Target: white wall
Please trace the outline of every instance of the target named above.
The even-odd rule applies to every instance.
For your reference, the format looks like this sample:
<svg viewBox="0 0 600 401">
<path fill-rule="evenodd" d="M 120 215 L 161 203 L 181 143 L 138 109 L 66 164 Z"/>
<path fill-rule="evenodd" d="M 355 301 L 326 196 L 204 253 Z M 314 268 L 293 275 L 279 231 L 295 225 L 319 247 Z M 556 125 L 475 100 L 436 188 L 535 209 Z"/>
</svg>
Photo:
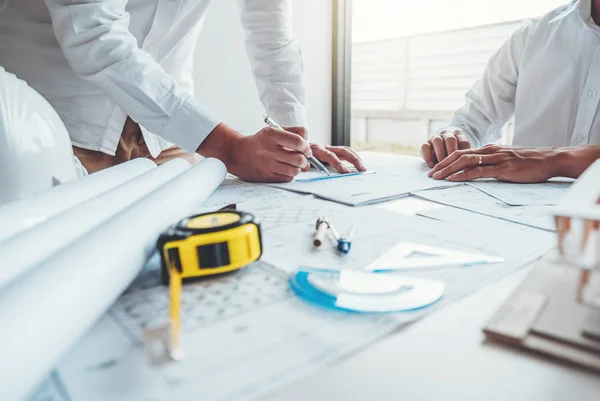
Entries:
<svg viewBox="0 0 600 401">
<path fill-rule="evenodd" d="M 207 17 L 205 26 L 196 49 L 194 74 L 196 97 L 229 125 L 246 134 L 254 133 L 264 127 L 261 117 L 265 112 L 259 100 L 243 44 L 244 40 L 236 0 L 214 0 Z M 308 119 L 311 141 L 328 144 L 331 140 L 331 110 L 332 20 L 332 0 L 294 0 L 294 30 L 303 50 L 308 90 Z"/>
</svg>

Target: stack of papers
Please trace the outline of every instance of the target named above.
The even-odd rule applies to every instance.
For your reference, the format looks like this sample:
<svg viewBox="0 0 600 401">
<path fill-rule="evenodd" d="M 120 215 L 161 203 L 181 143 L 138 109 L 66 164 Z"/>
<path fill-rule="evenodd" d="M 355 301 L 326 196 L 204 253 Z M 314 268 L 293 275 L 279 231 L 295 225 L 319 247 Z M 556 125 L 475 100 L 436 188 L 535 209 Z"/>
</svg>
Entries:
<svg viewBox="0 0 600 401">
<path fill-rule="evenodd" d="M 371 163 L 365 159 L 366 166 L 372 170 L 364 173 L 353 172 L 345 175 L 333 172 L 332 176 L 326 176 L 318 172 L 313 171 L 302 173 L 292 183 L 274 184 L 268 184 L 273 187 L 304 194 L 311 194 L 327 200 L 350 206 L 363 206 L 383 202 L 408 196 L 412 192 L 420 191 L 433 188 L 442 188 L 461 185 L 447 181 L 437 181 L 427 177 L 428 169 L 420 159 L 412 157 L 393 157 L 394 163 L 389 165 L 380 163 Z"/>
<path fill-rule="evenodd" d="M 573 182 L 571 179 L 562 179 L 558 180 L 552 180 L 546 183 L 526 184 L 520 184 L 495 181 L 496 180 L 484 181 L 478 181 L 467 183 L 467 185 L 476 188 L 485 193 L 511 206 L 544 206 L 555 205 L 559 199 L 568 189 Z"/>
<path fill-rule="evenodd" d="M 555 227 L 553 218 L 551 217 L 552 206 L 511 206 L 490 196 L 471 186 L 458 186 L 441 190 L 433 190 L 417 192 L 413 194 L 424 199 L 465 210 L 505 220 L 512 222 L 545 230 L 553 231 Z"/>
</svg>

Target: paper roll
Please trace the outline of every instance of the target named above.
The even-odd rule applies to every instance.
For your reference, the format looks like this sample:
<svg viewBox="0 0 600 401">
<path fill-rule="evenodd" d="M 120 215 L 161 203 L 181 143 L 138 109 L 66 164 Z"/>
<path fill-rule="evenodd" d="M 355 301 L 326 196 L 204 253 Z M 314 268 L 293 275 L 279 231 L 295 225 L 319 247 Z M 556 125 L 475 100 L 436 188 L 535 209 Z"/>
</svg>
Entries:
<svg viewBox="0 0 600 401">
<path fill-rule="evenodd" d="M 155 163 L 147 159 L 141 158 L 95 173 L 78 180 L 65 183 L 40 194 L 23 200 L 7 204 L 0 207 L 0 242 L 67 210 L 140 175 L 156 167 Z"/>
<path fill-rule="evenodd" d="M 0 243 L 0 259 L 4 268 L 0 269 L 0 290 L 9 283 L 34 267 L 57 251 L 151 192 L 191 167 L 189 163 L 181 158 L 170 161 L 159 167 L 148 171 L 143 174 L 67 211 L 47 220 Z"/>
<path fill-rule="evenodd" d="M 169 226 L 196 211 L 226 177 L 226 168 L 219 160 L 207 159 L 141 199 L 40 264 L 32 273 L 24 276 L 7 287 L 0 296 L 0 378 L 0 393 L 4 400 L 18 400 L 24 398 L 74 343 L 109 307 L 135 277 L 153 251 L 158 235 Z"/>
</svg>

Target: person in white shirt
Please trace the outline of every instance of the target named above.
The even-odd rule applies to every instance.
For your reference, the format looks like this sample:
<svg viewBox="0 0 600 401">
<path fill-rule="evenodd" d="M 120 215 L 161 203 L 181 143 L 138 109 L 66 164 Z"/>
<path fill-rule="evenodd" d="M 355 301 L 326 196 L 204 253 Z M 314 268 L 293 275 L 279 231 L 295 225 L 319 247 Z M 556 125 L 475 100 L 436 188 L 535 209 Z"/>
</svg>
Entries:
<svg viewBox="0 0 600 401">
<path fill-rule="evenodd" d="M 194 162 L 194 154 L 222 159 L 230 173 L 250 181 L 289 181 L 308 165 L 307 157 L 312 155 L 343 172 L 348 172 L 340 160 L 348 160 L 360 170 L 365 170 L 359 157 L 348 147 L 324 147 L 306 142 L 305 84 L 301 52 L 291 28 L 291 0 L 238 0 L 242 23 L 246 33 L 246 47 L 262 102 L 268 114 L 281 125 L 288 127 L 286 131 L 267 128 L 247 137 L 227 126 L 195 99 L 192 75 L 194 50 L 211 0 L 22 0 L 16 1 L 0 0 L 0 65 L 26 81 L 50 102 L 66 125 L 77 155 L 90 173 L 136 157 L 149 157 L 160 163 L 170 158 L 183 156 Z"/>
<path fill-rule="evenodd" d="M 466 104 L 455 113 L 449 126 L 441 130 L 422 147 L 422 156 L 431 169 L 429 175 L 436 179 L 448 179 L 452 181 L 465 181 L 481 178 L 495 178 L 500 180 L 518 182 L 542 182 L 554 176 L 577 177 L 600 156 L 600 116 L 598 112 L 600 91 L 600 0 L 577 0 L 556 9 L 530 22 L 514 33 L 496 54 L 492 56 L 482 77 L 466 94 Z M 500 129 L 514 116 L 514 135 L 513 146 L 485 145 L 500 139 Z"/>
</svg>

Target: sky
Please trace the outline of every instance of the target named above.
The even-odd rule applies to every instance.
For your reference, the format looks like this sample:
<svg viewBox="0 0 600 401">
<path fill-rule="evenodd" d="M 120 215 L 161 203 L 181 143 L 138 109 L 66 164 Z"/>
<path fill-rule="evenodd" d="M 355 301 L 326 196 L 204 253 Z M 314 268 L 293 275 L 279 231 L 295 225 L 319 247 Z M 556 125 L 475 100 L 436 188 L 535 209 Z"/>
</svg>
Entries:
<svg viewBox="0 0 600 401">
<path fill-rule="evenodd" d="M 392 38 L 415 34 L 449 30 L 530 18 L 541 15 L 565 3 L 569 0 L 354 0 L 353 11 L 353 42 L 362 42 Z"/>
</svg>

